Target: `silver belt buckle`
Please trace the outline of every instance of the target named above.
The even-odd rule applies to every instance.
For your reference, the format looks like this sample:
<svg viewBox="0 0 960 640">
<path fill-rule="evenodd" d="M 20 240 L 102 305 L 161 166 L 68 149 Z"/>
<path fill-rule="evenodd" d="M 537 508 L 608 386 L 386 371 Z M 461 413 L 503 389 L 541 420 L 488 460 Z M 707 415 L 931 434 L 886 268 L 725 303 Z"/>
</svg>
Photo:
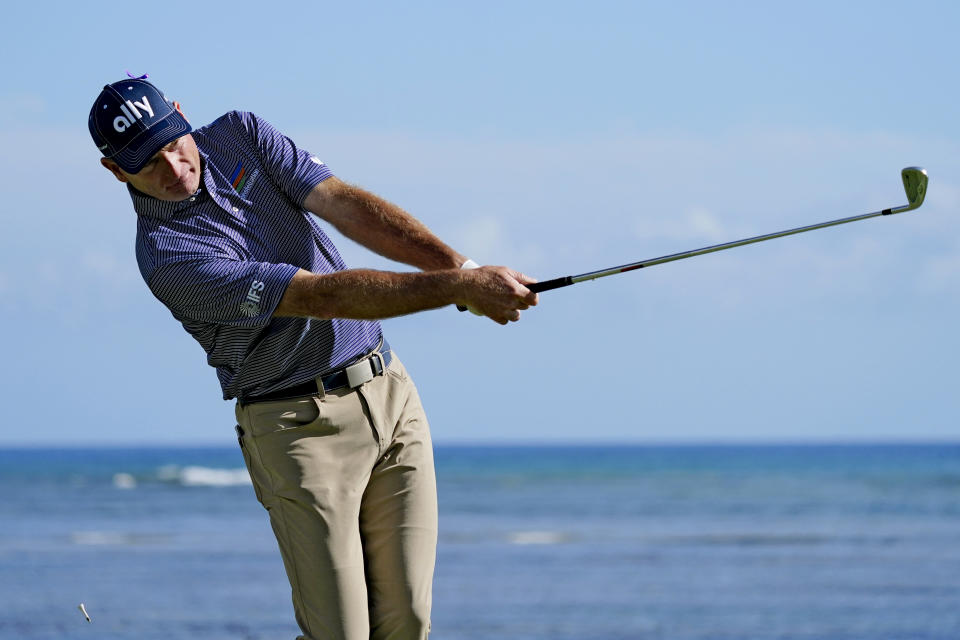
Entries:
<svg viewBox="0 0 960 640">
<path fill-rule="evenodd" d="M 352 388 L 356 388 L 373 379 L 374 377 L 369 358 L 366 358 L 361 361 L 347 367 L 344 370 L 347 376 L 348 387 Z"/>
</svg>

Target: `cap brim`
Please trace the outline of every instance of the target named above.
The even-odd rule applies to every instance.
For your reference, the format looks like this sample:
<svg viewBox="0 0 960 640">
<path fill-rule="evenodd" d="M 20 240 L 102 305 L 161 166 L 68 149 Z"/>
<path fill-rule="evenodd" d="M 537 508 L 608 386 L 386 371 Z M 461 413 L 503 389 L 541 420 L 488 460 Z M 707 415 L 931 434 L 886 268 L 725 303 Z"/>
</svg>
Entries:
<svg viewBox="0 0 960 640">
<path fill-rule="evenodd" d="M 125 172 L 133 174 L 139 173 L 151 158 L 161 149 L 174 140 L 192 131 L 192 128 L 185 118 L 177 111 L 173 111 L 166 117 L 151 126 L 149 130 L 143 132 L 126 147 L 109 158 L 118 164 Z"/>
</svg>

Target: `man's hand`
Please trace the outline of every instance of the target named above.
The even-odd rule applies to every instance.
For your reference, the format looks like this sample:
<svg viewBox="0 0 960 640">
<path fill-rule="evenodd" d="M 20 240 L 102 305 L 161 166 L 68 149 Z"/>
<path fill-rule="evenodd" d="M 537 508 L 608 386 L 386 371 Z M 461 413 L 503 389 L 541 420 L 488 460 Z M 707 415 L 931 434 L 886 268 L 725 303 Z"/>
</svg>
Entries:
<svg viewBox="0 0 960 640">
<path fill-rule="evenodd" d="M 459 272 L 463 281 L 463 299 L 456 302 L 488 317 L 502 325 L 519 320 L 520 312 L 538 303 L 538 296 L 524 286 L 537 280 L 506 267 L 498 266 L 485 266 L 480 268 L 463 270 Z"/>
</svg>

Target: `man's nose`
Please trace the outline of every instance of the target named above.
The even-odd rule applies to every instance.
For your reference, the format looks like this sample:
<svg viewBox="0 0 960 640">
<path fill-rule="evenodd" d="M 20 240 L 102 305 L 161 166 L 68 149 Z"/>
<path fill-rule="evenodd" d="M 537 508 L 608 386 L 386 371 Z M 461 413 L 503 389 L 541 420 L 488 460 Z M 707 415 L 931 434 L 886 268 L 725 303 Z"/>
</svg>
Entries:
<svg viewBox="0 0 960 640">
<path fill-rule="evenodd" d="M 178 178 L 185 171 L 185 167 L 181 166 L 178 154 L 175 153 L 163 152 L 162 155 L 164 161 L 167 169 L 172 175 Z"/>
</svg>

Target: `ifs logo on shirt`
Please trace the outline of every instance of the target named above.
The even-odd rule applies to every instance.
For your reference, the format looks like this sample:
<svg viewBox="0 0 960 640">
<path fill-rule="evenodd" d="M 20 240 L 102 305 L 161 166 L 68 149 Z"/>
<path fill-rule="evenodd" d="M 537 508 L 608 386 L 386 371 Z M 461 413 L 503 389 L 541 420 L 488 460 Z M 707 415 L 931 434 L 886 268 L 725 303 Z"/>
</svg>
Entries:
<svg viewBox="0 0 960 640">
<path fill-rule="evenodd" d="M 245 300 L 241 303 L 240 308 L 241 313 L 248 317 L 256 317 L 260 312 L 261 293 L 265 288 L 265 283 L 254 278 L 249 289 Z"/>
</svg>

